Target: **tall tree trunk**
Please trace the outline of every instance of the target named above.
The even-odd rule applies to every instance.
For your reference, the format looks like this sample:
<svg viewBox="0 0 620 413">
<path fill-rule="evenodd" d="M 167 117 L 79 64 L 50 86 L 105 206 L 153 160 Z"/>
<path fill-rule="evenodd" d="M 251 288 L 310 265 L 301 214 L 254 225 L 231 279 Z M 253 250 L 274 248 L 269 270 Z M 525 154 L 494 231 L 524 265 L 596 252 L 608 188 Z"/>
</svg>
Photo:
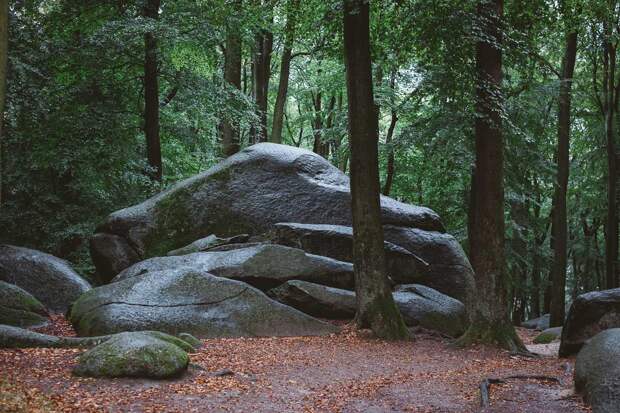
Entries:
<svg viewBox="0 0 620 413">
<path fill-rule="evenodd" d="M 296 21 L 298 9 L 299 0 L 289 0 L 287 4 L 287 20 L 285 28 L 285 35 L 284 46 L 281 60 L 279 84 L 274 110 L 272 126 L 272 132 L 270 141 L 276 143 L 282 143 L 282 135 L 284 111 L 286 104 L 289 81 L 290 68 L 292 57 L 292 49 L 294 41 Z"/>
<path fill-rule="evenodd" d="M 159 95 L 158 62 L 157 40 L 152 32 L 146 32 L 145 37 L 144 89 L 144 97 L 145 101 L 144 114 L 144 128 L 147 150 L 147 158 L 150 169 L 151 178 L 157 181 L 161 181 L 162 177 L 162 162 L 160 140 L 159 109 L 160 108 Z M 152 19 L 157 20 L 159 14 L 160 0 L 146 0 L 142 16 Z"/>
<path fill-rule="evenodd" d="M 357 308 L 356 321 L 359 326 L 369 326 L 377 336 L 388 339 L 400 339 L 408 337 L 408 333 L 401 315 L 394 301 L 386 273 L 379 195 L 380 188 L 378 164 L 378 114 L 374 103 L 370 51 L 369 18 L 369 3 L 364 0 L 344 0 L 344 36 L 349 125 L 349 136 L 351 147 L 351 187 L 354 242 L 354 265 L 356 285 Z"/>
<path fill-rule="evenodd" d="M 552 285 L 551 304 L 551 313 L 550 326 L 562 326 L 565 318 L 565 296 L 567 265 L 568 234 L 567 211 L 567 195 L 569 171 L 569 165 L 571 92 L 577 49 L 577 32 L 571 32 L 566 35 L 566 45 L 560 82 L 557 155 L 557 180 L 555 184 L 553 221 L 552 232 L 554 255 L 551 276 Z"/>
<path fill-rule="evenodd" d="M 224 70 L 224 81 L 231 87 L 237 90 L 241 90 L 241 65 L 242 43 L 238 22 L 232 22 L 227 25 L 227 31 Z M 239 151 L 240 147 L 239 134 L 239 122 L 226 119 L 222 124 L 222 151 L 225 156 L 229 156 Z M 233 6 L 236 15 L 241 11 L 242 4 L 242 0 L 235 0 Z"/>
<path fill-rule="evenodd" d="M 273 33 L 263 28 L 256 36 L 254 59 L 254 95 L 260 121 L 259 126 L 253 137 L 253 143 L 264 142 L 268 140 L 267 121 L 268 99 L 269 83 L 271 72 L 271 58 L 273 46 Z"/>
<path fill-rule="evenodd" d="M 323 124 L 322 101 L 322 95 L 321 91 L 316 92 L 316 96 L 313 92 L 311 95 L 312 103 L 314 111 L 314 118 L 312 123 L 314 140 L 313 145 L 313 151 L 327 159 L 329 152 L 329 148 L 328 143 L 324 142 L 323 137 Z"/>
<path fill-rule="evenodd" d="M 476 274 L 476 285 L 478 296 L 473 313 L 471 326 L 460 340 L 461 345 L 476 342 L 493 343 L 513 351 L 524 351 L 524 347 L 516 333 L 508 312 L 504 243 L 505 231 L 504 221 L 503 152 L 504 147 L 501 118 L 503 107 L 501 95 L 502 67 L 502 57 L 501 46 L 502 42 L 501 23 L 503 15 L 503 0 L 481 0 L 478 4 L 477 12 L 482 34 L 476 45 L 476 62 L 477 88 L 475 132 L 476 164 L 474 178 L 474 208 L 470 239 L 470 259 Z"/>
<path fill-rule="evenodd" d="M 615 146 L 614 116 L 617 109 L 616 84 L 615 80 L 616 62 L 616 46 L 611 44 L 611 38 L 606 41 L 606 88 L 607 92 L 606 111 L 606 148 L 608 164 L 608 201 L 606 231 L 605 256 L 606 280 L 606 287 L 609 289 L 618 287 L 617 265 L 618 263 L 618 238 L 617 193 L 618 180 L 617 179 L 617 156 Z"/>
<path fill-rule="evenodd" d="M 393 183 L 395 168 L 395 157 L 393 145 L 392 146 L 394 132 L 398 119 L 397 111 L 395 105 L 394 96 L 396 84 L 396 77 L 397 71 L 393 71 L 390 78 L 390 87 L 392 92 L 391 105 L 391 119 L 386 138 L 386 143 L 388 154 L 386 173 L 386 179 L 382 191 L 383 195 L 389 196 Z"/>
<path fill-rule="evenodd" d="M 8 62 L 8 39 L 9 35 L 8 30 L 9 21 L 8 19 L 9 9 L 8 0 L 0 0 L 0 209 L 3 204 L 3 175 L 4 171 L 3 166 L 4 144 L 4 116 L 6 97 L 6 89 Z"/>
</svg>

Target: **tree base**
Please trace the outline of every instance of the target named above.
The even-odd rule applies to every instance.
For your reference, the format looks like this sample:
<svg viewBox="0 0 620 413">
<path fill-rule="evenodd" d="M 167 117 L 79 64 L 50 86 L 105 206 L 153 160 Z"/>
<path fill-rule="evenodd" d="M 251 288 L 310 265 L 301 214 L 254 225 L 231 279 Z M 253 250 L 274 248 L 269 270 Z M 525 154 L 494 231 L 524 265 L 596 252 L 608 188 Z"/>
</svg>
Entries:
<svg viewBox="0 0 620 413">
<path fill-rule="evenodd" d="M 524 354 L 530 354 L 526 347 L 518 336 L 514 327 L 509 323 L 502 322 L 498 323 L 476 323 L 474 322 L 463 335 L 455 343 L 456 346 L 463 347 L 470 346 L 473 344 L 488 344 L 498 346 L 513 353 Z"/>
</svg>

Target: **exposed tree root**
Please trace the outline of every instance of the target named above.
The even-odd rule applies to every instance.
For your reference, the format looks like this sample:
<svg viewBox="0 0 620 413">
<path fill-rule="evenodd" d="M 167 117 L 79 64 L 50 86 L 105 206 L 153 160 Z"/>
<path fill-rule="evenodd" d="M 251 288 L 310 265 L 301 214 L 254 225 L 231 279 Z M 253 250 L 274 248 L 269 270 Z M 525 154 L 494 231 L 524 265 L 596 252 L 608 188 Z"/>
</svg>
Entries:
<svg viewBox="0 0 620 413">
<path fill-rule="evenodd" d="M 487 378 L 481 382 L 480 387 L 480 406 L 483 408 L 488 407 L 490 403 L 490 395 L 489 393 L 491 385 L 496 384 L 502 384 L 509 380 L 534 380 L 552 382 L 559 384 L 561 384 L 560 380 L 556 377 L 540 375 L 514 375 L 501 378 Z"/>
</svg>

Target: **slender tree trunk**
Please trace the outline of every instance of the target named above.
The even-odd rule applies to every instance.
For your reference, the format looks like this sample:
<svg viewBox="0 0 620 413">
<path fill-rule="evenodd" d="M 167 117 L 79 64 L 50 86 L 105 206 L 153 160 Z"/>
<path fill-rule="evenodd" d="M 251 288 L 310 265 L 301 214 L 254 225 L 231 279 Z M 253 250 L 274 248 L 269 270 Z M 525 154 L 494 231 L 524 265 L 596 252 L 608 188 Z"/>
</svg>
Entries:
<svg viewBox="0 0 620 413">
<path fill-rule="evenodd" d="M 460 340 L 461 344 L 476 342 L 492 343 L 514 351 L 524 351 L 524 347 L 519 338 L 511 322 L 508 310 L 504 245 L 505 232 L 504 221 L 503 154 L 504 147 L 501 118 L 503 107 L 501 93 L 502 71 L 502 51 L 498 46 L 502 44 L 501 24 L 503 15 L 503 0 L 483 0 L 478 3 L 478 22 L 483 34 L 476 45 L 477 97 L 476 101 L 475 140 L 476 156 L 474 204 L 472 231 L 470 238 L 470 259 L 476 274 L 476 285 L 478 296 L 473 313 L 471 326 Z"/>
<path fill-rule="evenodd" d="M 329 148 L 328 143 L 324 142 L 322 129 L 323 131 L 322 94 L 319 90 L 316 95 L 313 92 L 311 95 L 312 103 L 314 111 L 313 128 L 314 143 L 313 144 L 313 151 L 318 154 L 325 158 L 329 157 Z"/>
<path fill-rule="evenodd" d="M 391 99 L 391 119 L 386 138 L 386 143 L 388 154 L 386 173 L 386 179 L 382 191 L 383 195 L 389 196 L 393 183 L 395 168 L 395 157 L 393 145 L 393 137 L 396 125 L 398 120 L 398 116 L 393 97 Z M 390 85 L 392 92 L 392 96 L 394 95 L 396 84 L 396 70 L 391 74 L 390 81 Z"/>
<path fill-rule="evenodd" d="M 393 299 L 386 273 L 379 195 L 380 189 L 378 163 L 378 113 L 374 103 L 370 51 L 369 16 L 369 3 L 364 0 L 344 0 L 344 38 L 349 120 L 349 134 L 351 146 L 351 186 L 354 244 L 354 264 L 356 284 L 357 310 L 356 321 L 359 326 L 369 326 L 377 336 L 388 339 L 400 339 L 408 337 L 408 333 L 399 311 Z"/>
<path fill-rule="evenodd" d="M 4 171 L 3 166 L 4 144 L 4 116 L 6 97 L 7 69 L 8 69 L 8 39 L 9 35 L 8 30 L 9 21 L 8 19 L 9 9 L 8 0 L 0 0 L 0 209 L 3 204 L 3 177 Z"/>
<path fill-rule="evenodd" d="M 289 0 L 287 4 L 287 20 L 285 28 L 285 38 L 283 51 L 281 60 L 279 84 L 274 110 L 272 126 L 271 142 L 278 143 L 282 143 L 282 135 L 284 111 L 286 104 L 289 81 L 290 68 L 292 57 L 292 50 L 294 39 L 297 14 L 298 10 L 299 0 Z"/>
<path fill-rule="evenodd" d="M 264 142 L 268 140 L 267 121 L 268 99 L 269 83 L 271 72 L 271 58 L 273 46 L 273 33 L 264 29 L 256 35 L 254 59 L 254 95 L 260 121 L 259 127 L 255 132 L 253 139 L 253 143 Z"/>
<path fill-rule="evenodd" d="M 611 44 L 611 40 L 606 41 L 606 54 L 607 100 L 606 104 L 607 108 L 606 115 L 606 146 L 608 165 L 608 203 L 606 229 L 605 259 L 606 277 L 606 287 L 609 289 L 618 287 L 617 271 L 618 257 L 618 227 L 617 204 L 617 188 L 618 184 L 617 177 L 617 156 L 615 146 L 615 129 L 614 131 L 615 114 L 617 106 L 615 93 L 616 89 L 615 79 L 616 63 L 616 46 Z"/>
<path fill-rule="evenodd" d="M 571 93 L 572 84 L 577 50 L 577 32 L 571 32 L 566 35 L 566 46 L 563 63 L 562 74 L 560 81 L 557 155 L 557 181 L 555 185 L 554 201 L 553 230 L 552 234 L 554 250 L 554 256 L 551 275 L 552 286 L 551 305 L 551 326 L 563 326 L 565 315 L 565 297 L 567 265 L 568 233 L 567 210 L 567 195 L 569 172 L 569 165 Z"/>
<path fill-rule="evenodd" d="M 151 178 L 157 181 L 161 181 L 162 177 L 162 161 L 160 141 L 159 108 L 160 108 L 159 95 L 158 62 L 157 40 L 152 32 L 146 32 L 145 37 L 144 89 L 145 108 L 144 109 L 144 128 L 147 150 L 147 158 L 150 169 Z M 157 20 L 159 14 L 160 0 L 147 0 L 144 7 L 143 13 L 144 17 Z"/>
<path fill-rule="evenodd" d="M 227 31 L 224 70 L 224 81 L 231 87 L 237 90 L 241 90 L 241 63 L 242 45 L 238 22 L 232 22 L 227 25 Z M 239 122 L 226 119 L 222 124 L 222 151 L 225 156 L 229 156 L 239 151 L 240 147 L 239 134 Z M 236 15 L 241 11 L 242 4 L 242 0 L 235 0 L 233 6 Z"/>
</svg>

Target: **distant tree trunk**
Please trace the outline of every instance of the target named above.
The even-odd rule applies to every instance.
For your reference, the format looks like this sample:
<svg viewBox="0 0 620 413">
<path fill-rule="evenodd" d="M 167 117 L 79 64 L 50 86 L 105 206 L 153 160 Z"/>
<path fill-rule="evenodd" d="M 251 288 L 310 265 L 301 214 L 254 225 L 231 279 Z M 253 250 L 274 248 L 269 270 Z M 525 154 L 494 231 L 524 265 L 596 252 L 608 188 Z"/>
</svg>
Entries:
<svg viewBox="0 0 620 413">
<path fill-rule="evenodd" d="M 369 3 L 364 0 L 344 0 L 344 37 L 348 103 L 349 133 L 351 148 L 351 186 L 354 244 L 354 264 L 356 284 L 357 309 L 356 320 L 358 326 L 369 326 L 377 336 L 387 339 L 400 339 L 408 337 L 408 333 L 399 311 L 393 299 L 386 273 L 379 195 L 380 188 L 378 164 L 378 113 L 374 104 L 370 50 L 369 19 Z"/>
<path fill-rule="evenodd" d="M 528 231 L 531 226 L 529 220 L 529 203 L 515 200 L 510 203 L 511 218 L 517 227 L 513 229 L 512 248 L 517 257 L 512 268 L 513 281 L 513 304 L 512 319 L 514 325 L 521 325 L 521 322 L 525 320 L 525 316 L 527 304 L 527 281 L 528 267 L 527 263 L 528 259 L 527 255 L 528 251 L 527 247 Z"/>
<path fill-rule="evenodd" d="M 313 130 L 314 141 L 313 146 L 313 151 L 318 154 L 325 158 L 329 157 L 329 147 L 328 143 L 324 142 L 323 135 L 323 124 L 322 101 L 322 94 L 319 90 L 316 94 L 312 93 L 311 95 L 312 103 L 314 109 Z"/>
<path fill-rule="evenodd" d="M 241 90 L 241 61 L 242 45 L 238 21 L 227 24 L 227 31 L 224 70 L 224 81 L 231 87 L 237 90 Z M 225 156 L 229 156 L 239 151 L 240 147 L 239 134 L 239 121 L 225 120 L 222 124 L 222 151 Z M 235 12 L 240 12 L 242 5 L 242 0 L 235 0 L 233 6 Z"/>
<path fill-rule="evenodd" d="M 269 83 L 271 72 L 271 58 L 273 46 L 273 33 L 262 28 L 256 36 L 254 59 L 254 95 L 260 121 L 259 127 L 255 132 L 253 139 L 253 143 L 264 142 L 268 140 L 267 121 L 268 99 Z"/>
<path fill-rule="evenodd" d="M 3 204 L 3 160 L 4 150 L 3 152 L 4 133 L 4 116 L 6 97 L 6 89 L 8 58 L 8 36 L 9 38 L 8 28 L 9 22 L 8 17 L 9 11 L 8 0 L 1 0 L 0 3 L 0 209 Z"/>
<path fill-rule="evenodd" d="M 290 70 L 290 66 L 292 58 L 292 50 L 294 39 L 297 14 L 298 10 L 299 0 L 289 0 L 287 4 L 287 20 L 285 28 L 285 35 L 284 46 L 281 60 L 280 73 L 278 92 L 275 104 L 272 125 L 272 132 L 270 141 L 276 143 L 282 143 L 282 135 L 284 111 L 286 104 L 289 81 Z"/>
<path fill-rule="evenodd" d="M 391 119 L 386 138 L 386 143 L 388 154 L 386 173 L 386 179 L 382 191 L 383 195 L 389 196 L 393 183 L 395 168 L 395 158 L 394 149 L 392 144 L 393 140 L 393 136 L 398 119 L 398 115 L 396 110 L 393 96 L 395 92 L 396 82 L 396 70 L 391 74 L 390 81 L 390 87 L 392 91 L 391 106 Z"/>
<path fill-rule="evenodd" d="M 616 46 L 612 44 L 611 35 L 611 29 L 607 29 L 609 30 L 605 44 L 605 74 L 606 80 L 605 84 L 606 96 L 606 147 L 608 166 L 608 200 L 605 248 L 606 286 L 609 289 L 618 287 L 617 265 L 618 261 L 618 227 L 617 204 L 617 188 L 618 184 L 617 177 L 617 155 L 615 147 L 615 129 L 614 131 L 615 113 L 617 110 L 616 83 L 615 79 L 616 63 Z"/>
<path fill-rule="evenodd" d="M 565 296 L 567 265 L 568 233 L 567 210 L 567 196 L 569 169 L 570 128 L 571 124 L 570 114 L 571 108 L 571 92 L 577 49 L 577 32 L 567 33 L 566 45 L 560 82 L 557 155 L 557 180 L 555 184 L 553 224 L 552 229 L 553 248 L 554 256 L 551 275 L 552 286 L 551 303 L 551 313 L 550 326 L 563 326 L 565 315 Z"/>
<path fill-rule="evenodd" d="M 502 41 L 501 24 L 503 13 L 503 0 L 481 0 L 477 6 L 478 23 L 481 27 L 482 35 L 476 45 L 477 96 L 476 102 L 475 139 L 476 155 L 474 205 L 470 238 L 470 259 L 476 274 L 476 286 L 478 295 L 473 312 L 471 325 L 460 341 L 461 345 L 476 342 L 493 343 L 513 351 L 524 351 L 525 348 L 511 323 L 508 311 L 504 244 L 505 230 L 504 223 L 503 150 L 502 115 L 503 105 L 501 95 L 502 69 L 502 56 L 501 47 Z"/>
<path fill-rule="evenodd" d="M 147 150 L 147 158 L 150 169 L 151 178 L 157 181 L 161 181 L 162 177 L 162 162 L 160 140 L 159 109 L 160 108 L 159 95 L 158 62 L 157 40 L 152 32 L 146 32 L 145 37 L 144 89 L 145 106 L 144 111 L 144 128 Z M 144 17 L 156 20 L 158 19 L 160 4 L 160 0 L 146 0 L 143 12 Z"/>
</svg>

